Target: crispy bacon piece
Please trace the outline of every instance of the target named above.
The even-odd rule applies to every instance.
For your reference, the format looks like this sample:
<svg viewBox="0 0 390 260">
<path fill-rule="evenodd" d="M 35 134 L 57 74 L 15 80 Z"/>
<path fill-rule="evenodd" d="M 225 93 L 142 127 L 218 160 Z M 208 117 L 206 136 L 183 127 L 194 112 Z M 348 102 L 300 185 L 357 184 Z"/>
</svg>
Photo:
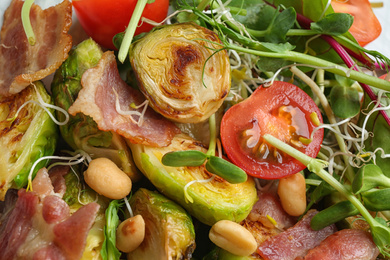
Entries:
<svg viewBox="0 0 390 260">
<path fill-rule="evenodd" d="M 0 36 L 1 41 L 0 48 L 0 95 L 7 96 L 18 93 L 26 87 L 32 82 L 42 79 L 54 72 L 67 58 L 72 45 L 72 39 L 68 32 L 72 22 L 72 7 L 69 0 L 65 0 L 61 3 L 55 6 L 43 10 L 37 5 L 33 4 L 31 9 L 30 18 L 34 32 L 36 36 L 36 42 L 34 46 L 29 45 L 28 41 L 23 28 L 21 18 L 21 11 L 24 0 L 13 0 L 4 15 L 4 20 Z"/>
<path fill-rule="evenodd" d="M 114 53 L 110 51 L 104 53 L 101 59 L 96 67 L 89 69 L 84 73 L 81 82 L 83 87 L 80 91 L 76 100 L 68 110 L 70 114 L 75 115 L 79 112 L 92 117 L 97 124 L 99 129 L 105 131 L 113 131 L 125 137 L 131 142 L 160 147 L 169 145 L 173 137 L 180 131 L 174 124 L 157 113 L 152 108 L 148 107 L 143 117 L 143 123 L 139 125 L 127 115 L 120 114 L 116 107 L 116 101 L 118 98 L 121 111 L 127 111 L 131 110 L 135 111 L 142 112 L 142 108 L 137 109 L 131 108 L 131 104 L 139 105 L 143 103 L 145 99 L 141 92 L 130 87 L 121 79 L 118 71 Z M 134 120 L 139 120 L 139 115 L 133 115 Z"/>
<path fill-rule="evenodd" d="M 296 222 L 296 218 L 289 215 L 285 212 L 281 204 L 279 199 L 277 197 L 276 193 L 270 192 L 259 192 L 258 196 L 259 199 L 252 209 L 250 215 L 248 216 L 250 220 L 255 221 L 261 221 L 265 218 L 268 220 L 267 215 L 271 217 L 276 222 L 279 229 L 286 229 L 292 227 Z"/>
<path fill-rule="evenodd" d="M 310 250 L 306 256 L 301 259 L 308 260 L 375 260 L 379 254 L 379 250 L 373 241 L 372 236 L 367 232 L 362 230 L 354 229 L 343 229 L 331 235 L 322 241 L 320 245 Z"/>
<path fill-rule="evenodd" d="M 256 202 L 247 218 L 240 223 L 244 227 L 252 233 L 255 238 L 257 245 L 261 244 L 269 238 L 275 236 L 279 234 L 284 230 L 292 226 L 296 223 L 296 218 L 289 215 L 284 211 L 279 200 L 277 196 L 276 189 L 271 187 L 266 191 L 258 192 L 258 201 Z M 259 254 L 256 252 L 251 255 L 251 258 L 256 259 L 262 259 Z M 275 221 L 271 221 L 272 218 Z"/>
<path fill-rule="evenodd" d="M 318 245 L 327 237 L 337 231 L 336 230 L 335 224 L 318 231 L 311 230 L 310 224 L 311 218 L 319 212 L 315 210 L 310 210 L 299 222 L 292 227 L 281 233 L 268 239 L 259 246 L 257 252 L 266 260 L 293 260 L 299 257 L 305 256 L 308 251 Z"/>
<path fill-rule="evenodd" d="M 57 195 L 54 194 L 52 185 L 46 169 L 41 169 L 33 181 L 33 185 L 36 189 L 35 191 L 27 192 L 23 189 L 18 191 L 18 197 L 14 207 L 10 209 L 11 205 L 7 204 L 6 208 L 3 208 L 7 211 L 1 215 L 0 224 L 0 259 L 80 259 L 83 253 L 88 233 L 94 222 L 99 206 L 97 203 L 90 203 L 82 207 L 71 215 L 68 205 Z M 49 187 L 46 189 L 42 188 L 45 186 Z"/>
</svg>

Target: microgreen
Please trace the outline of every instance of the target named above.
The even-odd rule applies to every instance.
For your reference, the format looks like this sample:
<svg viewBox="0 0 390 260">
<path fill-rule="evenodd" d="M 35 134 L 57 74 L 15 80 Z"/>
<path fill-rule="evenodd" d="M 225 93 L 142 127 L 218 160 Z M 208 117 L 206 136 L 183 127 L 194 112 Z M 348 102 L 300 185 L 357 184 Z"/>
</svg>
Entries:
<svg viewBox="0 0 390 260">
<path fill-rule="evenodd" d="M 368 75 L 364 73 L 352 70 L 338 64 L 316 57 L 306 54 L 294 51 L 292 51 L 291 44 L 287 42 L 282 44 L 279 44 L 267 42 L 260 42 L 251 38 L 241 33 L 241 29 L 243 26 L 238 27 L 237 25 L 231 27 L 231 22 L 227 21 L 226 24 L 220 23 L 194 7 L 192 7 L 185 2 L 182 7 L 190 9 L 199 17 L 197 18 L 202 20 L 220 32 L 220 37 L 224 44 L 225 48 L 262 57 L 275 58 L 282 59 L 294 62 L 325 68 L 326 71 L 346 77 L 350 78 L 359 82 L 373 86 L 390 92 L 390 82 Z M 228 41 L 228 37 L 236 42 L 235 44 Z M 291 46 L 287 48 L 286 46 Z"/>
<path fill-rule="evenodd" d="M 215 156 L 215 149 L 216 141 L 215 143 L 216 130 L 215 115 L 213 115 L 209 118 L 210 132 L 209 150 L 205 153 L 196 150 L 178 151 L 166 153 L 162 158 L 161 162 L 166 166 L 181 167 L 202 166 L 205 162 L 205 167 L 209 172 L 217 175 L 223 178 L 227 181 L 231 183 L 241 183 L 247 181 L 247 175 L 242 169 L 235 165 L 229 162 L 222 158 Z"/>
<path fill-rule="evenodd" d="M 41 161 L 50 160 L 54 159 L 55 160 L 63 160 L 68 162 L 64 164 L 61 165 L 76 165 L 83 162 L 88 160 L 90 158 L 88 154 L 87 154 L 83 151 L 77 151 L 79 152 L 72 156 L 45 156 L 40 158 L 34 162 L 27 177 L 28 181 L 28 183 L 26 189 L 28 191 L 33 191 L 32 182 L 35 169 L 37 166 Z"/>
<path fill-rule="evenodd" d="M 382 211 L 390 210 L 390 188 L 387 188 L 383 189 L 371 189 L 367 191 L 361 193 L 362 199 L 365 206 L 368 210 L 375 211 L 375 212 Z"/>
<path fill-rule="evenodd" d="M 37 105 L 43 109 L 49 116 L 53 121 L 56 124 L 60 126 L 65 125 L 69 122 L 69 113 L 61 107 L 57 106 L 47 103 L 43 100 L 41 95 L 38 90 L 36 84 L 32 83 L 36 92 L 38 101 L 32 100 L 30 100 L 22 104 L 18 109 L 13 118 L 8 118 L 7 120 L 12 122 L 17 119 L 18 115 L 22 109 L 26 106 L 31 103 Z M 56 110 L 64 115 L 65 119 L 61 122 L 56 119 L 56 118 L 49 109 L 53 109 Z"/>
<path fill-rule="evenodd" d="M 128 26 L 126 29 L 119 51 L 118 56 L 119 61 L 122 63 L 124 62 L 126 58 L 131 44 L 133 39 L 134 34 L 139 22 L 146 4 L 149 4 L 154 2 L 156 0 L 139 0 L 136 5 L 131 18 Z"/>
<path fill-rule="evenodd" d="M 116 247 L 116 229 L 119 224 L 119 220 L 118 213 L 119 209 L 122 205 L 122 202 L 119 200 L 112 200 L 106 210 L 105 214 L 106 220 L 106 224 L 104 227 L 104 241 L 100 253 L 103 260 L 120 259 L 121 253 Z"/>
<path fill-rule="evenodd" d="M 265 35 L 264 36 L 265 40 L 270 42 L 277 43 L 281 43 L 286 42 L 286 35 L 288 31 L 292 28 L 295 22 L 296 18 L 296 13 L 294 8 L 290 7 L 280 12 L 278 10 L 275 14 L 274 19 L 272 19 L 271 23 L 265 31 Z"/>
<path fill-rule="evenodd" d="M 390 178 L 384 175 L 381 169 L 381 168 L 376 165 L 372 164 L 367 164 L 360 168 L 356 175 L 355 175 L 354 179 L 352 183 L 352 191 L 356 194 L 362 193 L 379 186 L 379 187 L 383 187 L 390 188 Z"/>
<path fill-rule="evenodd" d="M 329 97 L 329 101 L 333 111 L 336 116 L 343 119 L 346 118 L 351 118 L 355 116 L 360 113 L 360 97 L 358 91 L 354 88 L 342 86 L 334 86 L 331 90 Z"/>
<path fill-rule="evenodd" d="M 333 13 L 327 15 L 319 21 L 311 23 L 310 27 L 312 30 L 321 34 L 332 35 L 336 35 L 334 36 L 341 35 L 347 33 L 352 24 L 353 20 L 353 16 L 349 14 L 343 13 Z"/>
<path fill-rule="evenodd" d="M 298 160 L 302 163 L 307 166 L 308 170 L 316 174 L 330 185 L 337 191 L 347 199 L 358 211 L 367 222 L 370 226 L 370 229 L 373 236 L 374 241 L 378 247 L 380 251 L 384 254 L 389 255 L 388 249 L 390 238 L 390 228 L 382 223 L 382 219 L 378 218 L 374 218 L 363 204 L 342 184 L 326 171 L 323 169 L 325 164 L 322 160 L 312 158 L 301 152 L 293 148 L 287 144 L 271 135 L 267 134 L 263 136 L 264 140 L 271 144 L 273 146 L 289 155 L 294 158 Z"/>
<path fill-rule="evenodd" d="M 30 45 L 35 45 L 36 40 L 34 32 L 32 28 L 31 22 L 30 19 L 30 11 L 32 6 L 34 2 L 34 0 L 25 0 L 22 7 L 21 16 L 23 27 L 26 34 L 26 36 Z"/>
<path fill-rule="evenodd" d="M 319 230 L 346 218 L 352 216 L 359 214 L 359 212 L 356 208 L 350 201 L 346 200 L 335 204 L 321 211 L 312 218 L 310 225 L 313 230 Z"/>
<path fill-rule="evenodd" d="M 315 188 L 311 193 L 310 196 L 310 201 L 307 206 L 306 211 L 308 211 L 313 205 L 319 201 L 324 197 L 334 192 L 334 190 L 328 183 L 321 181 L 319 182 L 321 183 L 317 186 Z M 310 184 L 312 179 L 306 179 L 306 184 Z"/>
</svg>

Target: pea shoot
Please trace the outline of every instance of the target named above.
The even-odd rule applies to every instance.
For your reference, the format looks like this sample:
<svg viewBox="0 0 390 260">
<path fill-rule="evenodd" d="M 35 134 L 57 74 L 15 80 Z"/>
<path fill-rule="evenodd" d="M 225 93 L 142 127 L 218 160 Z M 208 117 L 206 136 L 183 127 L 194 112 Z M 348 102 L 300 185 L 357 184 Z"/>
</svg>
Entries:
<svg viewBox="0 0 390 260">
<path fill-rule="evenodd" d="M 206 163 L 206 168 L 209 172 L 217 175 L 223 178 L 232 184 L 245 182 L 247 179 L 247 175 L 242 169 L 231 163 L 222 158 L 215 156 L 216 136 L 216 129 L 215 114 L 209 118 L 210 135 L 209 150 L 205 153 L 196 150 L 178 151 L 166 153 L 162 158 L 162 163 L 167 166 L 179 167 L 190 166 L 200 166 Z"/>
<path fill-rule="evenodd" d="M 373 217 L 367 209 L 358 198 L 355 197 L 351 191 L 350 191 L 342 184 L 326 171 L 323 169 L 326 164 L 325 162 L 308 156 L 295 149 L 271 135 L 267 134 L 263 138 L 269 143 L 278 149 L 288 154 L 298 160 L 302 163 L 308 167 L 309 171 L 313 172 L 330 185 L 347 199 L 358 211 L 367 222 L 370 226 L 370 229 L 373 236 L 374 241 L 378 247 L 382 254 L 390 256 L 388 245 L 388 241 L 390 241 L 390 228 L 384 220 L 377 217 Z M 355 213 L 353 209 L 351 213 Z"/>
<path fill-rule="evenodd" d="M 35 37 L 35 34 L 32 27 L 30 19 L 30 10 L 34 2 L 34 0 L 26 0 L 23 4 L 22 9 L 22 13 L 21 15 L 23 27 L 25 31 L 29 44 L 33 46 L 33 44 L 34 46 L 36 41 Z"/>
</svg>

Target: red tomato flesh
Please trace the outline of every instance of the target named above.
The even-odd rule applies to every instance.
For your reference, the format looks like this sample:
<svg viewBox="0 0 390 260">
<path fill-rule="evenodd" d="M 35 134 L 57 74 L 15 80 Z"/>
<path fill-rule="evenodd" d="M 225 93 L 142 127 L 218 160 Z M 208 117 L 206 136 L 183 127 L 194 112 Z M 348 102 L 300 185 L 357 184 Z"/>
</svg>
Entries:
<svg viewBox="0 0 390 260">
<path fill-rule="evenodd" d="M 297 160 L 273 147 L 262 139 L 263 134 L 270 134 L 311 157 L 316 157 L 319 151 L 323 138 L 323 128 L 314 132 L 312 141 L 309 140 L 316 125 L 311 118 L 311 114 L 314 112 L 322 124 L 322 117 L 319 109 L 311 98 L 305 92 L 295 85 L 285 82 L 274 82 L 272 86 L 266 88 L 262 86 L 256 89 L 250 97 L 242 102 L 237 104 L 232 107 L 224 114 L 221 124 L 221 141 L 228 157 L 231 161 L 252 176 L 265 179 L 276 179 L 291 175 L 304 169 L 306 167 Z"/>
<path fill-rule="evenodd" d="M 81 25 L 88 35 L 98 43 L 104 47 L 111 49 L 115 49 L 111 39 L 118 33 L 124 32 L 130 20 L 137 2 L 137 0 L 73 0 L 72 3 L 76 13 L 76 15 Z M 142 15 L 144 17 L 157 22 L 163 21 L 167 16 L 169 5 L 169 0 L 157 0 L 154 2 L 146 5 Z M 139 26 L 136 30 L 135 35 L 144 32 L 148 32 L 154 27 L 146 22 L 141 24 L 140 20 Z"/>
<path fill-rule="evenodd" d="M 335 12 L 347 13 L 351 14 L 354 18 L 353 23 L 349 31 L 351 33 L 361 46 L 365 46 L 380 36 L 382 30 L 381 25 L 379 21 L 371 8 L 371 4 L 369 0 L 354 0 L 342 1 L 332 0 L 331 4 Z"/>
</svg>

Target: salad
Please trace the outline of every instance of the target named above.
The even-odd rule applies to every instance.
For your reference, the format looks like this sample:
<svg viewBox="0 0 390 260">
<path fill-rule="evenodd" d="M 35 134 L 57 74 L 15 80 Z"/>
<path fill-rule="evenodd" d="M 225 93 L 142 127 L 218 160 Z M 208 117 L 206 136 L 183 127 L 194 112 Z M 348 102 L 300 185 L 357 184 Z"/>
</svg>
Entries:
<svg viewBox="0 0 390 260">
<path fill-rule="evenodd" d="M 390 255 L 390 154 L 389 57 L 380 51 L 368 49 L 383 30 L 367 0 L 266 1 L 216 0 L 189 1 L 145 0 L 138 1 L 72 0 L 57 1 L 42 9 L 31 0 L 13 0 L 6 3 L 0 40 L 0 145 L 0 259 L 319 259 L 388 259 Z"/>
</svg>

